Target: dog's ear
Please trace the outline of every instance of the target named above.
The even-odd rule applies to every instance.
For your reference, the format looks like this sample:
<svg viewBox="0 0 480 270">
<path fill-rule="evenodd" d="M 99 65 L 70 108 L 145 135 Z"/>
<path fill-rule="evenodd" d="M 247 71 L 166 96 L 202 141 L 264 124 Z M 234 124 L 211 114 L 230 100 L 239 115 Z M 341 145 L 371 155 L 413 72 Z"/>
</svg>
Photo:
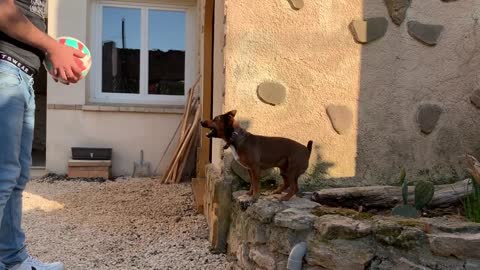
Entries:
<svg viewBox="0 0 480 270">
<path fill-rule="evenodd" d="M 231 117 L 235 117 L 235 116 L 237 112 L 236 110 L 231 110 L 233 111 L 230 111 L 226 114 Z"/>
</svg>

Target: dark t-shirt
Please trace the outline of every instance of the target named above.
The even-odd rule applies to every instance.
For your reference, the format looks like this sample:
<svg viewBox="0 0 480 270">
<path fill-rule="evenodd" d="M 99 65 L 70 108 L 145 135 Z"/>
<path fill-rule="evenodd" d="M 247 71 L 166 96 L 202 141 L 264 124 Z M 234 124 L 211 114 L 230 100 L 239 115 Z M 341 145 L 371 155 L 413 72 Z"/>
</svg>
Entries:
<svg viewBox="0 0 480 270">
<path fill-rule="evenodd" d="M 0 32 L 0 51 L 1 51 L 13 57 L 24 64 L 38 71 L 39 68 L 44 57 L 44 53 L 40 50 L 11 38 L 2 32 Z M 46 9 L 46 0 L 15 0 L 15 4 L 19 7 L 26 17 L 39 29 L 44 32 L 46 31 L 45 17 Z"/>
</svg>

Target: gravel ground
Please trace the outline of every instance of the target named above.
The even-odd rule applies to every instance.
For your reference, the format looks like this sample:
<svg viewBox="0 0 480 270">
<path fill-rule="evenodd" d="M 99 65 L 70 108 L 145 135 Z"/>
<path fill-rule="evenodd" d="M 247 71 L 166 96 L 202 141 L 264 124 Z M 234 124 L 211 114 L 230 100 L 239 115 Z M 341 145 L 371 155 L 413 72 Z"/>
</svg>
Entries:
<svg viewBox="0 0 480 270">
<path fill-rule="evenodd" d="M 193 196 L 189 184 L 171 185 L 162 185 L 151 179 L 122 179 L 111 182 L 59 181 L 50 179 L 35 179 L 30 182 L 24 195 L 24 226 L 27 236 L 27 243 L 30 253 L 45 261 L 62 260 L 68 269 L 207 269 L 229 269 L 230 265 L 225 255 L 215 255 L 210 253 L 207 238 L 207 229 L 205 218 L 193 209 Z"/>
</svg>

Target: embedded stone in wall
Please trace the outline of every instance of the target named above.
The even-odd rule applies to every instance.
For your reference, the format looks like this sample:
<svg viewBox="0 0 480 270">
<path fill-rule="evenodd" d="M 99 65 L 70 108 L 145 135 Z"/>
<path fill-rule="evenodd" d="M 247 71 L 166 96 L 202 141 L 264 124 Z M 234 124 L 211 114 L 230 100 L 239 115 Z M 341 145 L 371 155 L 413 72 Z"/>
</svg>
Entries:
<svg viewBox="0 0 480 270">
<path fill-rule="evenodd" d="M 399 26 L 400 25 L 402 24 L 406 17 L 406 15 L 407 11 L 411 4 L 411 0 L 384 0 L 388 10 L 388 12 L 392 20 L 392 22 Z"/>
<path fill-rule="evenodd" d="M 304 4 L 304 1 L 302 0 L 289 0 L 289 2 L 293 9 L 299 10 L 299 9 L 303 8 Z"/>
<path fill-rule="evenodd" d="M 477 108 L 480 109 L 480 89 L 479 89 L 475 91 L 474 91 L 470 97 L 470 100 L 473 105 Z"/>
<path fill-rule="evenodd" d="M 350 28 L 354 37 L 357 42 L 364 44 L 368 43 L 381 38 L 385 35 L 388 27 L 388 22 L 386 18 L 382 17 L 378 17 L 374 18 L 370 18 L 366 20 L 355 20 L 350 24 Z"/>
<path fill-rule="evenodd" d="M 419 106 L 417 113 L 417 122 L 419 125 L 421 132 L 428 135 L 429 134 L 434 130 L 443 111 L 443 109 L 439 106 L 435 104 L 423 104 Z"/>
<path fill-rule="evenodd" d="M 263 82 L 258 86 L 257 93 L 260 99 L 264 102 L 271 105 L 278 105 L 284 102 L 285 100 L 286 94 L 286 90 L 285 86 L 277 82 Z"/>
<path fill-rule="evenodd" d="M 276 268 L 276 264 L 274 256 L 266 247 L 254 247 L 250 249 L 249 255 L 252 261 L 253 261 L 259 266 L 263 269 L 270 270 L 275 270 Z"/>
<path fill-rule="evenodd" d="M 433 252 L 438 255 L 445 256 L 452 256 L 460 259 L 471 258 L 480 259 L 480 252 L 477 251 L 480 246 L 480 234 L 463 234 L 443 233 L 429 236 L 430 247 Z"/>
<path fill-rule="evenodd" d="M 350 130 L 352 126 L 353 118 L 353 114 L 351 110 L 347 106 L 339 105 L 331 105 L 327 107 L 327 115 L 328 115 L 334 129 L 338 134 L 342 135 L 347 134 Z"/>
<path fill-rule="evenodd" d="M 443 25 L 438 25 L 424 24 L 417 21 L 409 21 L 407 25 L 408 29 L 408 33 L 414 38 L 420 41 L 429 46 L 433 46 L 437 44 L 444 29 Z"/>
</svg>

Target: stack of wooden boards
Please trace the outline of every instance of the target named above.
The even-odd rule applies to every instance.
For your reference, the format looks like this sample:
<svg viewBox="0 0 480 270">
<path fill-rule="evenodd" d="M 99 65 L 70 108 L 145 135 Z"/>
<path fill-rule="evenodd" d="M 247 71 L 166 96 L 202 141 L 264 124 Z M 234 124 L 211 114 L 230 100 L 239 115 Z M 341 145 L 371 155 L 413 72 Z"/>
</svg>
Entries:
<svg viewBox="0 0 480 270">
<path fill-rule="evenodd" d="M 201 113 L 199 83 L 200 79 L 189 90 L 184 113 L 181 120 L 180 125 L 174 136 L 175 138 L 179 129 L 180 131 L 179 140 L 171 161 L 170 162 L 161 181 L 163 183 L 180 183 L 188 159 L 188 155 L 196 143 L 196 140 L 200 129 L 199 124 Z"/>
</svg>

